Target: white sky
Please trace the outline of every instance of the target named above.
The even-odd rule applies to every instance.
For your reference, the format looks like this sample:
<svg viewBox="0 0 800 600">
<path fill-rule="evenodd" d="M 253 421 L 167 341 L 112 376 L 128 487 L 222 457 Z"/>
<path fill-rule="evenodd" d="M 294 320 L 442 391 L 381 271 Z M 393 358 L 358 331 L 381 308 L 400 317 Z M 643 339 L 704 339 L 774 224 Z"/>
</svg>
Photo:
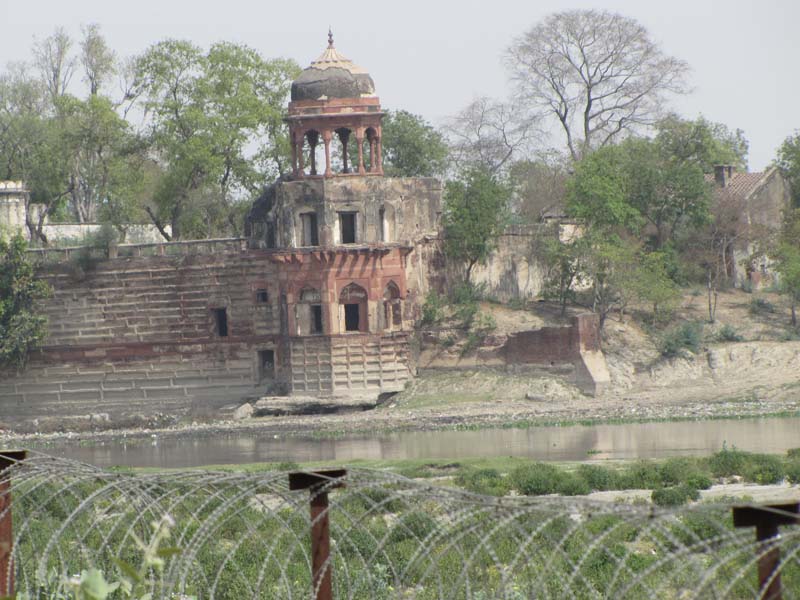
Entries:
<svg viewBox="0 0 800 600">
<path fill-rule="evenodd" d="M 769 164 L 782 140 L 800 126 L 800 37 L 796 36 L 800 15 L 800 0 L 609 0 L 602 4 L 578 0 L 568 3 L 551 0 L 399 0 L 391 3 L 384 0 L 296 0 L 249 2 L 242 0 L 175 2 L 167 0 L 62 0 L 58 1 L 0 0 L 0 64 L 28 58 L 33 37 L 44 37 L 61 25 L 77 38 L 82 24 L 98 23 L 112 48 L 122 56 L 136 54 L 150 44 L 168 37 L 188 39 L 204 47 L 219 39 L 249 44 L 267 57 L 293 57 L 304 67 L 324 49 L 328 25 L 332 25 L 338 50 L 371 72 L 384 107 L 414 111 L 437 124 L 482 94 L 502 98 L 509 90 L 500 56 L 512 40 L 550 12 L 574 8 L 605 8 L 639 20 L 668 53 L 686 60 L 692 68 L 693 93 L 676 101 L 673 108 L 689 118 L 701 114 L 734 128 L 742 128 L 750 142 L 750 169 L 759 171 Z"/>
</svg>

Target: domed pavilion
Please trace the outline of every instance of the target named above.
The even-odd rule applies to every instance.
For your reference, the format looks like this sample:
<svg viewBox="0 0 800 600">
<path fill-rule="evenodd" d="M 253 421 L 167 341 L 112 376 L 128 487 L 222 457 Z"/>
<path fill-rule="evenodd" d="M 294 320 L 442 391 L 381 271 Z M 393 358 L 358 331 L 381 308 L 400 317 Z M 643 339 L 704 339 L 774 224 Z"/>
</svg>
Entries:
<svg viewBox="0 0 800 600">
<path fill-rule="evenodd" d="M 327 48 L 292 84 L 287 118 L 292 142 L 292 171 L 294 180 L 312 177 L 331 177 L 343 175 L 382 175 L 381 148 L 381 120 L 383 115 L 372 78 L 367 71 L 339 53 L 334 46 L 332 34 L 329 30 Z M 316 148 L 321 141 L 324 145 L 325 166 L 316 165 Z M 331 155 L 335 149 L 340 159 L 335 172 Z M 339 146 L 332 148 L 332 143 Z"/>
</svg>

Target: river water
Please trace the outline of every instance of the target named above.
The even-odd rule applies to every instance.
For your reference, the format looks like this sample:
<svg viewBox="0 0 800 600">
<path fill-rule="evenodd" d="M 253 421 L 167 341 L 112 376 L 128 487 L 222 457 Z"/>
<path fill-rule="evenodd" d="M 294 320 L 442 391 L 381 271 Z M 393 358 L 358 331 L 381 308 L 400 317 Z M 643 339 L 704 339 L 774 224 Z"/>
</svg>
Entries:
<svg viewBox="0 0 800 600">
<path fill-rule="evenodd" d="M 578 461 L 606 459 L 661 458 L 679 455 L 705 455 L 719 450 L 724 444 L 753 452 L 783 453 L 790 448 L 800 447 L 800 417 L 617 424 L 580 426 L 485 429 L 470 431 L 435 431 L 384 433 L 372 435 L 350 435 L 338 438 L 284 437 L 254 433 L 139 440 L 132 442 L 116 441 L 83 446 L 66 442 L 42 451 L 104 467 L 119 465 L 142 467 L 177 468 L 211 465 L 293 461 L 329 461 L 344 462 L 356 459 L 460 459 L 472 457 L 514 456 L 546 461 Z"/>
</svg>

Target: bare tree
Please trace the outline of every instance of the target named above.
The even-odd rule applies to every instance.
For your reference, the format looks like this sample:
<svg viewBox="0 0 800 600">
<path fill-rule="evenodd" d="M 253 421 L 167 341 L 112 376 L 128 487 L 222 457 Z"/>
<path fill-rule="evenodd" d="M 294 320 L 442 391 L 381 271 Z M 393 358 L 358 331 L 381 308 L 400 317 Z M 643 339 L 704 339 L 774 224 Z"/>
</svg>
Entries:
<svg viewBox="0 0 800 600">
<path fill-rule="evenodd" d="M 445 128 L 445 132 L 451 144 L 454 164 L 459 168 L 480 166 L 494 173 L 503 169 L 516 154 L 523 152 L 529 143 L 536 122 L 523 113 L 518 107 L 512 104 L 498 102 L 486 97 L 482 97 L 475 100 L 450 121 Z"/>
<path fill-rule="evenodd" d="M 570 163 L 569 158 L 562 154 L 554 152 L 542 152 L 529 159 L 516 161 L 510 168 L 509 173 L 514 189 L 513 211 L 526 222 L 541 222 L 550 216 L 560 216 L 565 213 L 566 197 Z"/>
<path fill-rule="evenodd" d="M 506 53 L 506 60 L 520 102 L 555 117 L 564 133 L 567 147 L 573 160 L 578 160 L 590 150 L 607 144 L 637 126 L 652 124 L 659 118 L 664 98 L 671 93 L 684 93 L 688 66 L 684 61 L 665 55 L 651 39 L 646 29 L 635 20 L 611 12 L 591 10 L 575 10 L 553 14 L 514 41 Z"/>
<path fill-rule="evenodd" d="M 36 41 L 33 48 L 34 62 L 40 73 L 49 93 L 51 99 L 54 103 L 59 97 L 64 95 L 74 73 L 75 63 L 75 58 L 70 56 L 70 51 L 72 44 L 72 40 L 63 28 L 57 28 L 53 34 L 45 39 Z"/>
<path fill-rule="evenodd" d="M 91 24 L 82 27 L 83 38 L 80 43 L 81 49 L 80 63 L 83 67 L 85 80 L 89 84 L 91 96 L 96 96 L 102 83 L 115 73 L 116 67 L 116 60 L 114 52 L 109 48 L 104 39 L 97 24 Z"/>
</svg>

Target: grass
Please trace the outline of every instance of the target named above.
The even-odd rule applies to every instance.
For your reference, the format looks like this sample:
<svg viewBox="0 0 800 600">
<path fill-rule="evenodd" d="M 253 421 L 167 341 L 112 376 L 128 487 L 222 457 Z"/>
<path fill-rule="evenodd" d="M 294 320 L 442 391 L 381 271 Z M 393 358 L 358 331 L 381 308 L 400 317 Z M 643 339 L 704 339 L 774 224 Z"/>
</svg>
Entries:
<svg viewBox="0 0 800 600">
<path fill-rule="evenodd" d="M 437 485 L 453 486 L 484 495 L 502 496 L 512 492 L 532 496 L 554 494 L 565 496 L 584 495 L 597 491 L 653 490 L 655 503 L 670 507 L 680 497 L 683 501 L 696 500 L 699 492 L 732 477 L 741 477 L 745 482 L 763 485 L 774 484 L 786 479 L 791 483 L 800 483 L 800 449 L 790 450 L 785 456 L 751 453 L 724 445 L 722 449 L 707 457 L 675 457 L 662 460 L 604 461 L 600 464 L 590 463 L 560 462 L 543 463 L 525 458 L 508 456 L 460 459 L 456 462 L 445 459 L 361 460 L 294 463 L 255 463 L 243 465 L 223 465 L 202 467 L 211 470 L 242 472 L 281 471 L 298 469 L 309 470 L 336 467 L 345 467 L 389 471 L 405 477 L 430 480 Z M 134 469 L 135 472 L 152 472 L 158 469 Z"/>
</svg>

